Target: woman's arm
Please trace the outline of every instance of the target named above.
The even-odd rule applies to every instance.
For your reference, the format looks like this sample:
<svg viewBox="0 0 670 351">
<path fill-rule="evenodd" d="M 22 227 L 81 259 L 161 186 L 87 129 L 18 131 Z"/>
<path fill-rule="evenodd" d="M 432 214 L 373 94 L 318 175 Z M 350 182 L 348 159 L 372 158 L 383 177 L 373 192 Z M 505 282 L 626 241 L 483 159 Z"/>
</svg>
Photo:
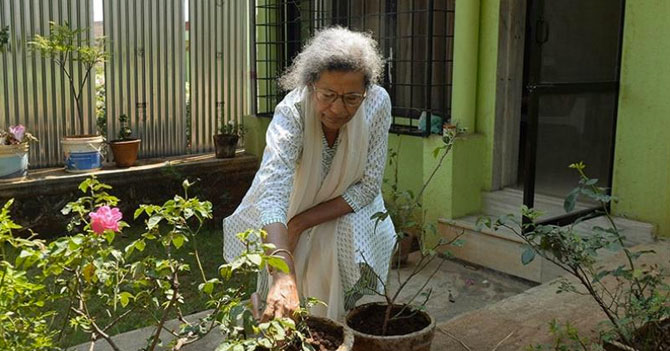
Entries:
<svg viewBox="0 0 670 351">
<path fill-rule="evenodd" d="M 267 233 L 266 242 L 274 244 L 278 250 L 276 254 L 282 256 L 289 267 L 289 272 L 285 273 L 277 271 L 272 274 L 273 283 L 268 294 L 267 305 L 262 317 L 262 321 L 285 316 L 290 316 L 299 306 L 294 264 L 292 255 L 282 250 L 287 250 L 293 253 L 296 247 L 300 234 L 304 231 L 314 226 L 337 218 L 351 212 L 351 208 L 341 196 L 313 207 L 297 215 L 290 220 L 287 228 L 281 223 L 270 223 L 263 228 Z"/>
<path fill-rule="evenodd" d="M 305 231 L 315 226 L 340 217 L 354 211 L 341 195 L 335 198 L 322 203 L 315 206 L 293 217 L 288 224 L 288 233 L 290 248 L 291 251 L 295 250 L 300 234 Z"/>
</svg>

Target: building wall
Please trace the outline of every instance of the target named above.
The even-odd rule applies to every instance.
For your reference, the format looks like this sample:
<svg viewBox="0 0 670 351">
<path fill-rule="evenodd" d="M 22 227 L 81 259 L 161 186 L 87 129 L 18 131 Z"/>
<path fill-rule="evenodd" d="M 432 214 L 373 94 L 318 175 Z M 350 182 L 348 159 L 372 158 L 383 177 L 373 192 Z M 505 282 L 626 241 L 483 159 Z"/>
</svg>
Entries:
<svg viewBox="0 0 670 351">
<path fill-rule="evenodd" d="M 667 39 L 670 34 L 670 0 L 628 0 L 626 4 L 623 43 L 621 79 L 614 162 L 613 192 L 619 201 L 614 207 L 615 213 L 657 225 L 657 234 L 670 237 L 670 102 L 668 90 L 670 89 L 670 66 L 667 61 L 670 56 L 670 43 Z"/>
</svg>

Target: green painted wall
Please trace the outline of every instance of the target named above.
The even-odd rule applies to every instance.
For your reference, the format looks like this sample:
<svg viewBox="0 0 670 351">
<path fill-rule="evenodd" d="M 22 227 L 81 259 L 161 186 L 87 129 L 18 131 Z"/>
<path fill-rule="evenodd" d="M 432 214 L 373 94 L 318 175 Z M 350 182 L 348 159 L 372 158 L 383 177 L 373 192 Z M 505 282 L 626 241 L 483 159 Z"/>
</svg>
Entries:
<svg viewBox="0 0 670 351">
<path fill-rule="evenodd" d="M 667 124 L 670 120 L 670 100 L 667 93 L 670 88 L 670 67 L 667 62 L 670 55 L 670 41 L 663 39 L 670 36 L 670 0 L 628 0 L 626 4 L 623 45 L 620 95 L 617 122 L 613 187 L 613 192 L 620 200 L 614 207 L 616 215 L 625 215 L 635 219 L 657 224 L 657 233 L 663 236 L 670 236 L 670 128 Z"/>
<path fill-rule="evenodd" d="M 424 159 L 418 156 L 423 154 L 423 138 L 405 135 L 390 134 L 388 144 L 389 154 L 394 151 L 398 153 L 398 162 L 400 166 L 398 169 L 398 187 L 402 190 L 411 190 L 416 194 L 420 189 L 422 184 L 419 170 L 423 170 Z M 387 162 L 384 178 L 390 185 L 394 180 L 394 167 L 389 165 L 388 159 Z M 383 187 L 386 189 L 386 185 Z"/>
<path fill-rule="evenodd" d="M 266 144 L 265 141 L 265 134 L 271 120 L 270 118 L 251 116 L 244 116 L 243 123 L 245 128 L 244 145 L 246 151 L 254 155 L 260 159 L 264 150 Z"/>
<path fill-rule="evenodd" d="M 477 80 L 476 120 L 475 131 L 482 134 L 484 146 L 481 153 L 482 169 L 483 190 L 490 191 L 492 186 L 494 138 L 495 122 L 498 55 L 500 0 L 482 0 L 480 15 L 478 71 Z"/>
</svg>

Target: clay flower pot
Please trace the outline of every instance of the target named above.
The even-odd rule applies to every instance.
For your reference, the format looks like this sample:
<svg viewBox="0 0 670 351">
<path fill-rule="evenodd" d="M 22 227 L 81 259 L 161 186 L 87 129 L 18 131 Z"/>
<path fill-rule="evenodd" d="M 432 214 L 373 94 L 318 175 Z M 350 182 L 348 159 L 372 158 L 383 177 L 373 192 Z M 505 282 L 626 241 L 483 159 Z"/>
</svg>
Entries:
<svg viewBox="0 0 670 351">
<path fill-rule="evenodd" d="M 239 139 L 238 135 L 232 134 L 218 134 L 213 136 L 215 147 L 215 158 L 231 158 L 235 157 L 235 153 L 237 144 Z"/>
<path fill-rule="evenodd" d="M 398 350 L 411 351 L 430 351 L 431 346 L 434 335 L 436 324 L 435 320 L 428 314 L 422 311 L 412 311 L 413 317 L 403 318 L 401 323 L 397 323 L 401 330 L 404 328 L 406 332 L 399 330 L 393 330 L 395 335 L 376 335 L 370 332 L 363 331 L 360 329 L 371 329 L 368 327 L 376 327 L 381 331 L 381 325 L 373 325 L 376 323 L 381 324 L 387 305 L 383 303 L 369 303 L 357 307 L 350 311 L 346 318 L 346 324 L 352 329 L 354 336 L 354 351 L 394 351 Z M 395 305 L 392 313 L 396 313 L 403 307 L 400 305 Z"/>
<path fill-rule="evenodd" d="M 112 151 L 115 163 L 117 167 L 130 167 L 136 162 L 141 139 L 129 139 L 125 140 L 116 140 L 109 142 L 110 147 Z"/>
<path fill-rule="evenodd" d="M 307 319 L 307 324 L 310 330 L 328 334 L 333 336 L 337 339 L 341 339 L 342 341 L 340 345 L 334 351 L 348 351 L 352 350 L 354 342 L 354 335 L 351 329 L 346 326 L 329 319 L 312 316 Z"/>
</svg>

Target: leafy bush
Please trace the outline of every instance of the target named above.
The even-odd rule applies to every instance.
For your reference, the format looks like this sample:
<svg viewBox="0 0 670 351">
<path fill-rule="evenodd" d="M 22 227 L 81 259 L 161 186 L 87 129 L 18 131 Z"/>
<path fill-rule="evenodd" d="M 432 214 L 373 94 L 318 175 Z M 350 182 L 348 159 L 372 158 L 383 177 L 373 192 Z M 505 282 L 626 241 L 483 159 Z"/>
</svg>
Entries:
<svg viewBox="0 0 670 351">
<path fill-rule="evenodd" d="M 274 247 L 256 239 L 265 237 L 265 232 L 251 230 L 237 235 L 246 245 L 246 250 L 232 262 L 220 265 L 216 277 L 208 277 L 201 262 L 197 244 L 205 221 L 211 218 L 212 203 L 187 196 L 192 183 L 183 181 L 184 196 L 177 195 L 162 205 L 142 205 L 134 212 L 134 218 L 145 218 L 145 230 L 122 250 L 113 245 L 118 235 L 127 227 L 117 206 L 119 200 L 107 192 L 111 187 L 91 176 L 78 186 L 84 195 L 63 207 L 62 213 L 72 217 L 67 227 L 69 234 L 46 244 L 33 236 L 23 239 L 14 237 L 12 231 L 20 228 L 9 217 L 10 200 L 0 213 L 1 274 L 0 279 L 0 350 L 58 350 L 66 346 L 62 336 L 77 329 L 89 335 L 92 349 L 98 341 L 105 341 L 114 350 L 121 350 L 108 333 L 117 323 L 140 314 L 154 316 L 153 330 L 143 350 L 155 350 L 158 345 L 166 343 L 159 336 L 170 316 L 176 315 L 181 324 L 180 329 L 170 331 L 174 339 L 168 346 L 175 350 L 198 340 L 217 327 L 227 338 L 219 350 L 238 350 L 240 346 L 253 350 L 257 345 L 274 351 L 287 344 L 298 344 L 302 350 L 310 350 L 309 338 L 301 318 L 297 324 L 288 317 L 259 324 L 253 317 L 250 304 L 244 299 L 250 286 L 238 282 L 250 282 L 254 279 L 239 279 L 243 276 L 255 277 L 259 271 L 269 266 L 285 271 L 289 269 L 279 256 L 267 255 Z M 194 323 L 187 321 L 181 309 L 187 301 L 181 286 L 182 277 L 192 271 L 201 279 L 198 291 L 207 298 L 211 312 Z M 150 243 L 157 243 L 164 248 L 161 255 L 139 255 Z M 196 267 L 190 267 L 182 257 L 174 254 L 179 250 L 189 250 L 195 257 Z M 10 263 L 4 249 L 9 245 L 19 251 L 15 263 Z M 51 306 L 64 305 L 68 308 L 61 315 Z"/>
<path fill-rule="evenodd" d="M 607 189 L 597 186 L 597 179 L 591 179 L 586 174 L 583 162 L 569 166 L 579 172 L 580 178 L 578 186 L 569 193 L 564 203 L 565 212 L 572 212 L 580 195 L 599 203 L 599 212 L 608 220 L 609 227 L 593 226 L 587 235 L 578 232 L 574 226 L 591 217 L 582 217 L 571 225 L 563 227 L 552 225 L 535 225 L 535 221 L 541 214 L 538 210 L 522 207 L 522 215 L 527 221 L 521 222 L 512 215 L 501 216 L 494 220 L 487 218 L 480 218 L 478 225 L 479 229 L 485 226 L 493 229 L 507 228 L 523 239 L 527 247 L 521 256 L 522 264 L 528 264 L 538 255 L 553 263 L 578 280 L 579 287 L 564 277 L 559 282 L 558 292 L 569 292 L 589 295 L 598 305 L 608 318 L 609 326 L 603 331 L 602 338 L 606 341 L 617 339 L 625 345 L 641 350 L 663 350 L 670 345 L 670 330 L 661 324 L 670 317 L 670 286 L 667 282 L 669 274 L 657 265 L 638 264 L 637 261 L 641 256 L 656 253 L 652 251 L 636 251 L 624 246 L 625 238 L 614 221 L 608 205 L 615 199 L 607 193 Z M 600 250 L 621 251 L 625 257 L 625 263 L 612 269 L 601 266 L 597 260 Z M 605 277 L 610 277 L 610 282 L 604 283 Z M 645 333 L 638 333 L 644 327 Z"/>
</svg>

